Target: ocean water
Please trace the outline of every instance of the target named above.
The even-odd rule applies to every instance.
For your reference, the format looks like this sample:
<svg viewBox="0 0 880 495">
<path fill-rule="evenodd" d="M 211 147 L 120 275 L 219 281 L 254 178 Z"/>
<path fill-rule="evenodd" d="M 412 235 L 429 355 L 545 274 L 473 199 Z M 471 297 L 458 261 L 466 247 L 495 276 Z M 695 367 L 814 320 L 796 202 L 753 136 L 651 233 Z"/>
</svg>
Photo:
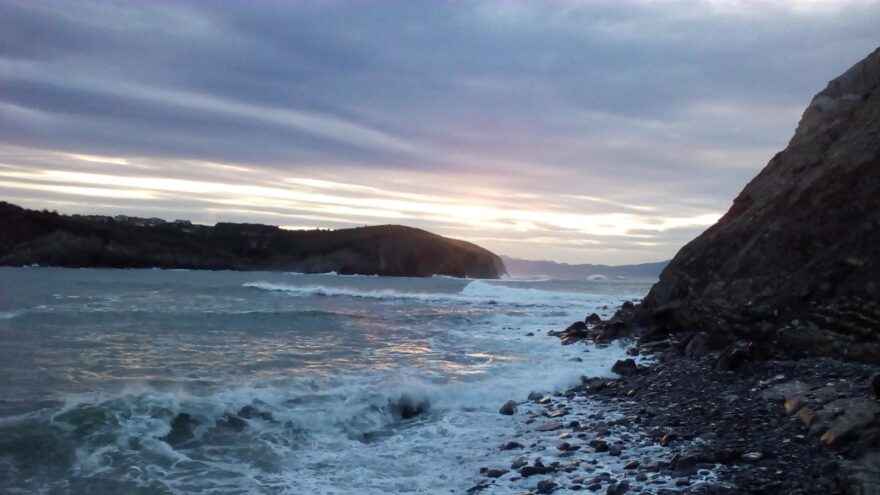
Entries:
<svg viewBox="0 0 880 495">
<path fill-rule="evenodd" d="M 476 482 L 479 466 L 507 462 L 497 447 L 515 436 L 524 418 L 498 415 L 498 409 L 507 399 L 522 400 L 532 391 L 552 393 L 577 383 L 581 376 L 610 375 L 610 365 L 626 353 L 619 347 L 564 346 L 545 332 L 560 329 L 594 311 L 607 318 L 621 302 L 643 297 L 652 281 L 612 280 L 466 280 L 437 277 L 421 279 L 254 272 L 1 268 L 0 273 L 0 490 L 4 493 L 88 494 L 343 493 L 461 493 Z"/>
</svg>

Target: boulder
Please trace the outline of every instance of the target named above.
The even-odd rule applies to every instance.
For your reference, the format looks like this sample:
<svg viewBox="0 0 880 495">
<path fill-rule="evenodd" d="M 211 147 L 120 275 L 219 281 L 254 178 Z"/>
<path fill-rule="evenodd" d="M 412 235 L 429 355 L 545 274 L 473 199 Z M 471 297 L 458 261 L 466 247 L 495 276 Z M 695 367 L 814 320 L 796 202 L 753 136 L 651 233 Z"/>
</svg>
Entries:
<svg viewBox="0 0 880 495">
<path fill-rule="evenodd" d="M 548 494 L 553 492 L 558 486 L 555 482 L 549 479 L 547 479 L 538 482 L 536 487 L 537 493 L 542 494 Z"/>
<path fill-rule="evenodd" d="M 516 412 L 517 406 L 517 401 L 509 400 L 503 404 L 499 410 L 499 413 L 503 415 L 512 415 Z"/>
<path fill-rule="evenodd" d="M 597 314 L 593 313 L 591 314 L 585 318 L 585 323 L 589 325 L 595 325 L 601 323 L 602 321 L 601 317 Z"/>
<path fill-rule="evenodd" d="M 611 371 L 619 375 L 626 377 L 636 375 L 639 371 L 638 367 L 633 359 L 628 359 L 624 360 L 618 360 L 612 367 Z"/>
</svg>

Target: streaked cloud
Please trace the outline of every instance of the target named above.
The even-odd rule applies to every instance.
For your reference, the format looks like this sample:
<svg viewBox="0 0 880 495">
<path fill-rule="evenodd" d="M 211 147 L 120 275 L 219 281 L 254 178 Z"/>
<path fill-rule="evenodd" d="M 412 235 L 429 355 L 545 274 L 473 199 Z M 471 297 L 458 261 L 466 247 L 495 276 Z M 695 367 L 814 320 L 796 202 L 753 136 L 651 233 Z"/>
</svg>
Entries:
<svg viewBox="0 0 880 495">
<path fill-rule="evenodd" d="M 812 94 L 879 44 L 880 4 L 876 1 L 723 1 L 389 2 L 120 2 L 86 1 L 77 3 L 0 0 L 0 195 L 25 206 L 66 211 L 190 218 L 197 222 L 248 221 L 290 226 L 335 228 L 376 223 L 401 223 L 475 241 L 500 253 L 573 262 L 622 263 L 665 259 L 721 215 L 744 184 L 787 142 Z"/>
</svg>

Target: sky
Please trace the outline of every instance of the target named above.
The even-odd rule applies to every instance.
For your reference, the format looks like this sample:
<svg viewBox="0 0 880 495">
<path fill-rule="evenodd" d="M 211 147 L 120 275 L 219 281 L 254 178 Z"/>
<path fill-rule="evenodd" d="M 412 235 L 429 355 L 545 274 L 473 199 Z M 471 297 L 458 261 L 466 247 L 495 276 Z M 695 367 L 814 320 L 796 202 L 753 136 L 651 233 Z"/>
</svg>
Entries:
<svg viewBox="0 0 880 495">
<path fill-rule="evenodd" d="M 70 213 L 121 214 L 212 223 L 223 221 L 268 223 L 286 228 L 337 228 L 388 223 L 410 225 L 482 245 L 501 255 L 576 263 L 624 264 L 665 260 L 720 217 L 747 182 L 788 142 L 806 105 L 827 83 L 880 45 L 880 1 L 449 1 L 222 1 L 0 1 L 0 199 L 28 207 Z"/>
</svg>

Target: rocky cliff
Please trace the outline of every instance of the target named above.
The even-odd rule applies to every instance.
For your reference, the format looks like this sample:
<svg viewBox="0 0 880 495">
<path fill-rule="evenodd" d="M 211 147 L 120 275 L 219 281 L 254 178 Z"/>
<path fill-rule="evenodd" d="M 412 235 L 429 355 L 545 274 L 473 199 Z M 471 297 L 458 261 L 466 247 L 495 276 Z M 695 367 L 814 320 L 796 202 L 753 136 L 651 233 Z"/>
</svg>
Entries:
<svg viewBox="0 0 880 495">
<path fill-rule="evenodd" d="M 435 275 L 480 278 L 497 278 L 505 273 L 504 264 L 498 256 L 474 244 L 447 238 L 418 229 L 393 225 L 334 230 L 289 231 L 268 225 L 220 223 L 212 227 L 192 224 L 186 221 L 166 222 L 162 220 L 126 217 L 62 215 L 53 212 L 28 210 L 0 201 L 0 265 L 20 266 L 34 264 L 73 267 L 229 269 L 238 270 L 276 270 L 318 273 L 334 271 L 341 274 L 367 274 L 421 277 Z"/>
<path fill-rule="evenodd" d="M 650 322 L 654 336 L 667 332 L 704 331 L 719 337 L 737 336 L 796 355 L 827 355 L 880 364 L 880 48 L 833 81 L 812 99 L 786 149 L 776 155 L 737 197 L 729 211 L 713 226 L 679 251 L 636 312 L 643 323 Z"/>
</svg>

